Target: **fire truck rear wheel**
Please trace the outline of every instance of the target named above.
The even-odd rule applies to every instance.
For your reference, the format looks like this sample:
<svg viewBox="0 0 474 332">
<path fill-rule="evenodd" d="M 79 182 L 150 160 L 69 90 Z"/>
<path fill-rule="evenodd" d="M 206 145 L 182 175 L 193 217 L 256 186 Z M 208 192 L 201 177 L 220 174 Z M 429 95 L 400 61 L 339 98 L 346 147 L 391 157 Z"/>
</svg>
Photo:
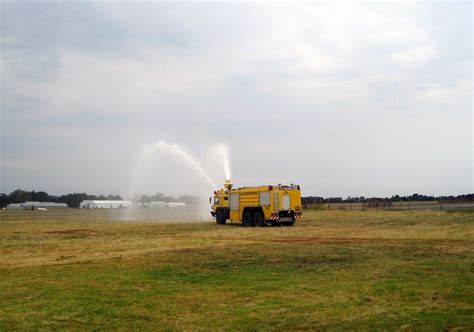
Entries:
<svg viewBox="0 0 474 332">
<path fill-rule="evenodd" d="M 247 227 L 251 226 L 252 224 L 252 216 L 251 212 L 247 211 L 243 215 L 242 226 Z"/>
<path fill-rule="evenodd" d="M 225 214 L 223 210 L 217 210 L 216 215 L 216 223 L 222 225 L 226 223 L 226 218 Z"/>
<path fill-rule="evenodd" d="M 259 212 L 256 212 L 253 219 L 254 225 L 256 227 L 260 227 L 264 226 L 264 218 L 262 212 L 258 211 Z"/>
</svg>

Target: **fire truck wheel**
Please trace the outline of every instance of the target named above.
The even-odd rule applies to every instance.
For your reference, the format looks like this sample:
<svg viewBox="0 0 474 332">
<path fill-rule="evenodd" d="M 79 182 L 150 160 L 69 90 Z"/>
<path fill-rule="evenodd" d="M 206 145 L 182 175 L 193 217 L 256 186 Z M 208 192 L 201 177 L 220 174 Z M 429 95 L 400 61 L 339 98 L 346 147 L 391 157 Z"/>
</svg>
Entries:
<svg viewBox="0 0 474 332">
<path fill-rule="evenodd" d="M 244 227 L 248 227 L 252 225 L 252 214 L 248 211 L 244 213 L 243 217 L 242 224 Z"/>
<path fill-rule="evenodd" d="M 216 223 L 222 225 L 226 223 L 226 218 L 223 210 L 217 210 L 216 215 Z"/>
<path fill-rule="evenodd" d="M 260 227 L 264 226 L 264 220 L 262 212 L 256 212 L 253 219 L 254 225 L 256 227 Z"/>
</svg>

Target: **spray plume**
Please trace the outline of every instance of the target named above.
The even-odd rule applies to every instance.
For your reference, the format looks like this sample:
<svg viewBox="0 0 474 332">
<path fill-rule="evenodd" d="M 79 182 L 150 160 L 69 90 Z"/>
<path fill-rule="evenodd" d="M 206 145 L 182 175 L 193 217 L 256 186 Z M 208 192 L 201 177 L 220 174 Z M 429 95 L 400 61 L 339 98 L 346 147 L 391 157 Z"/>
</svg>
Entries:
<svg viewBox="0 0 474 332">
<path fill-rule="evenodd" d="M 218 144 L 217 149 L 221 155 L 224 164 L 225 180 L 231 180 L 231 174 L 230 159 L 230 155 L 228 147 L 225 145 L 219 145 Z"/>
<path fill-rule="evenodd" d="M 211 186 L 216 190 L 217 186 L 197 161 L 189 154 L 184 151 L 178 146 L 174 144 L 170 144 L 162 141 L 159 141 L 152 146 L 151 149 L 158 149 L 169 153 L 182 160 L 185 164 L 185 165 L 189 167 L 208 181 Z"/>
<path fill-rule="evenodd" d="M 185 217 L 186 220 L 205 220 L 210 218 L 208 196 L 218 188 L 213 179 L 218 179 L 222 182 L 222 175 L 229 179 L 231 174 L 229 149 L 224 145 L 211 146 L 207 149 L 208 157 L 204 167 L 192 156 L 179 146 L 161 141 L 143 147 L 133 169 L 129 192 L 129 197 L 137 199 L 140 195 L 160 192 L 177 197 L 181 195 L 191 195 L 199 198 L 199 203 L 194 203 L 184 209 L 179 210 L 141 209 L 128 209 L 122 216 L 127 220 L 135 220 L 142 219 L 146 216 L 156 222 L 165 218 L 169 219 L 173 216 L 178 219 Z"/>
</svg>

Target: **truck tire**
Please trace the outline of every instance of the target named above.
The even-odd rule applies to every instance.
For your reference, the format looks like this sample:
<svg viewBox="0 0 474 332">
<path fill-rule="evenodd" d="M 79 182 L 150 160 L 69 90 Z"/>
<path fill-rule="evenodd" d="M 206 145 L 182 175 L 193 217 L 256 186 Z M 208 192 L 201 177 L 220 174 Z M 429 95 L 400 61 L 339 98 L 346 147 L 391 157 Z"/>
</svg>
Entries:
<svg viewBox="0 0 474 332">
<path fill-rule="evenodd" d="M 242 226 L 247 227 L 251 226 L 252 224 L 252 215 L 250 211 L 246 211 L 243 216 L 242 222 Z"/>
<path fill-rule="evenodd" d="M 216 213 L 216 223 L 222 225 L 224 225 L 226 222 L 226 217 L 224 211 L 222 209 L 218 209 Z"/>
<path fill-rule="evenodd" d="M 265 223 L 264 222 L 264 218 L 262 212 L 259 211 L 255 213 L 253 219 L 253 223 L 255 227 L 263 227 Z"/>
</svg>

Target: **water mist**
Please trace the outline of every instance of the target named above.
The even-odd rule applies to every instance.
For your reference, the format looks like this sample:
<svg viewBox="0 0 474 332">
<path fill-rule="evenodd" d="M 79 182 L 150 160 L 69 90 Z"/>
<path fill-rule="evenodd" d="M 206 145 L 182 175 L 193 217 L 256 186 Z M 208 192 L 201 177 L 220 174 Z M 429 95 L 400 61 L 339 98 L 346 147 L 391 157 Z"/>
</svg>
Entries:
<svg viewBox="0 0 474 332">
<path fill-rule="evenodd" d="M 165 222 L 174 221 L 210 220 L 210 211 L 209 196 L 231 177 L 230 156 L 228 147 L 224 145 L 217 145 L 209 147 L 205 151 L 204 163 L 202 164 L 182 147 L 175 144 L 160 141 L 143 147 L 138 157 L 133 170 L 130 184 L 129 197 L 136 200 L 140 195 L 151 195 L 160 193 L 177 198 L 183 195 L 191 195 L 199 198 L 199 204 L 191 204 L 185 208 L 163 208 L 127 209 L 123 217 L 128 220 L 146 219 L 150 221 L 160 221 Z"/>
</svg>

